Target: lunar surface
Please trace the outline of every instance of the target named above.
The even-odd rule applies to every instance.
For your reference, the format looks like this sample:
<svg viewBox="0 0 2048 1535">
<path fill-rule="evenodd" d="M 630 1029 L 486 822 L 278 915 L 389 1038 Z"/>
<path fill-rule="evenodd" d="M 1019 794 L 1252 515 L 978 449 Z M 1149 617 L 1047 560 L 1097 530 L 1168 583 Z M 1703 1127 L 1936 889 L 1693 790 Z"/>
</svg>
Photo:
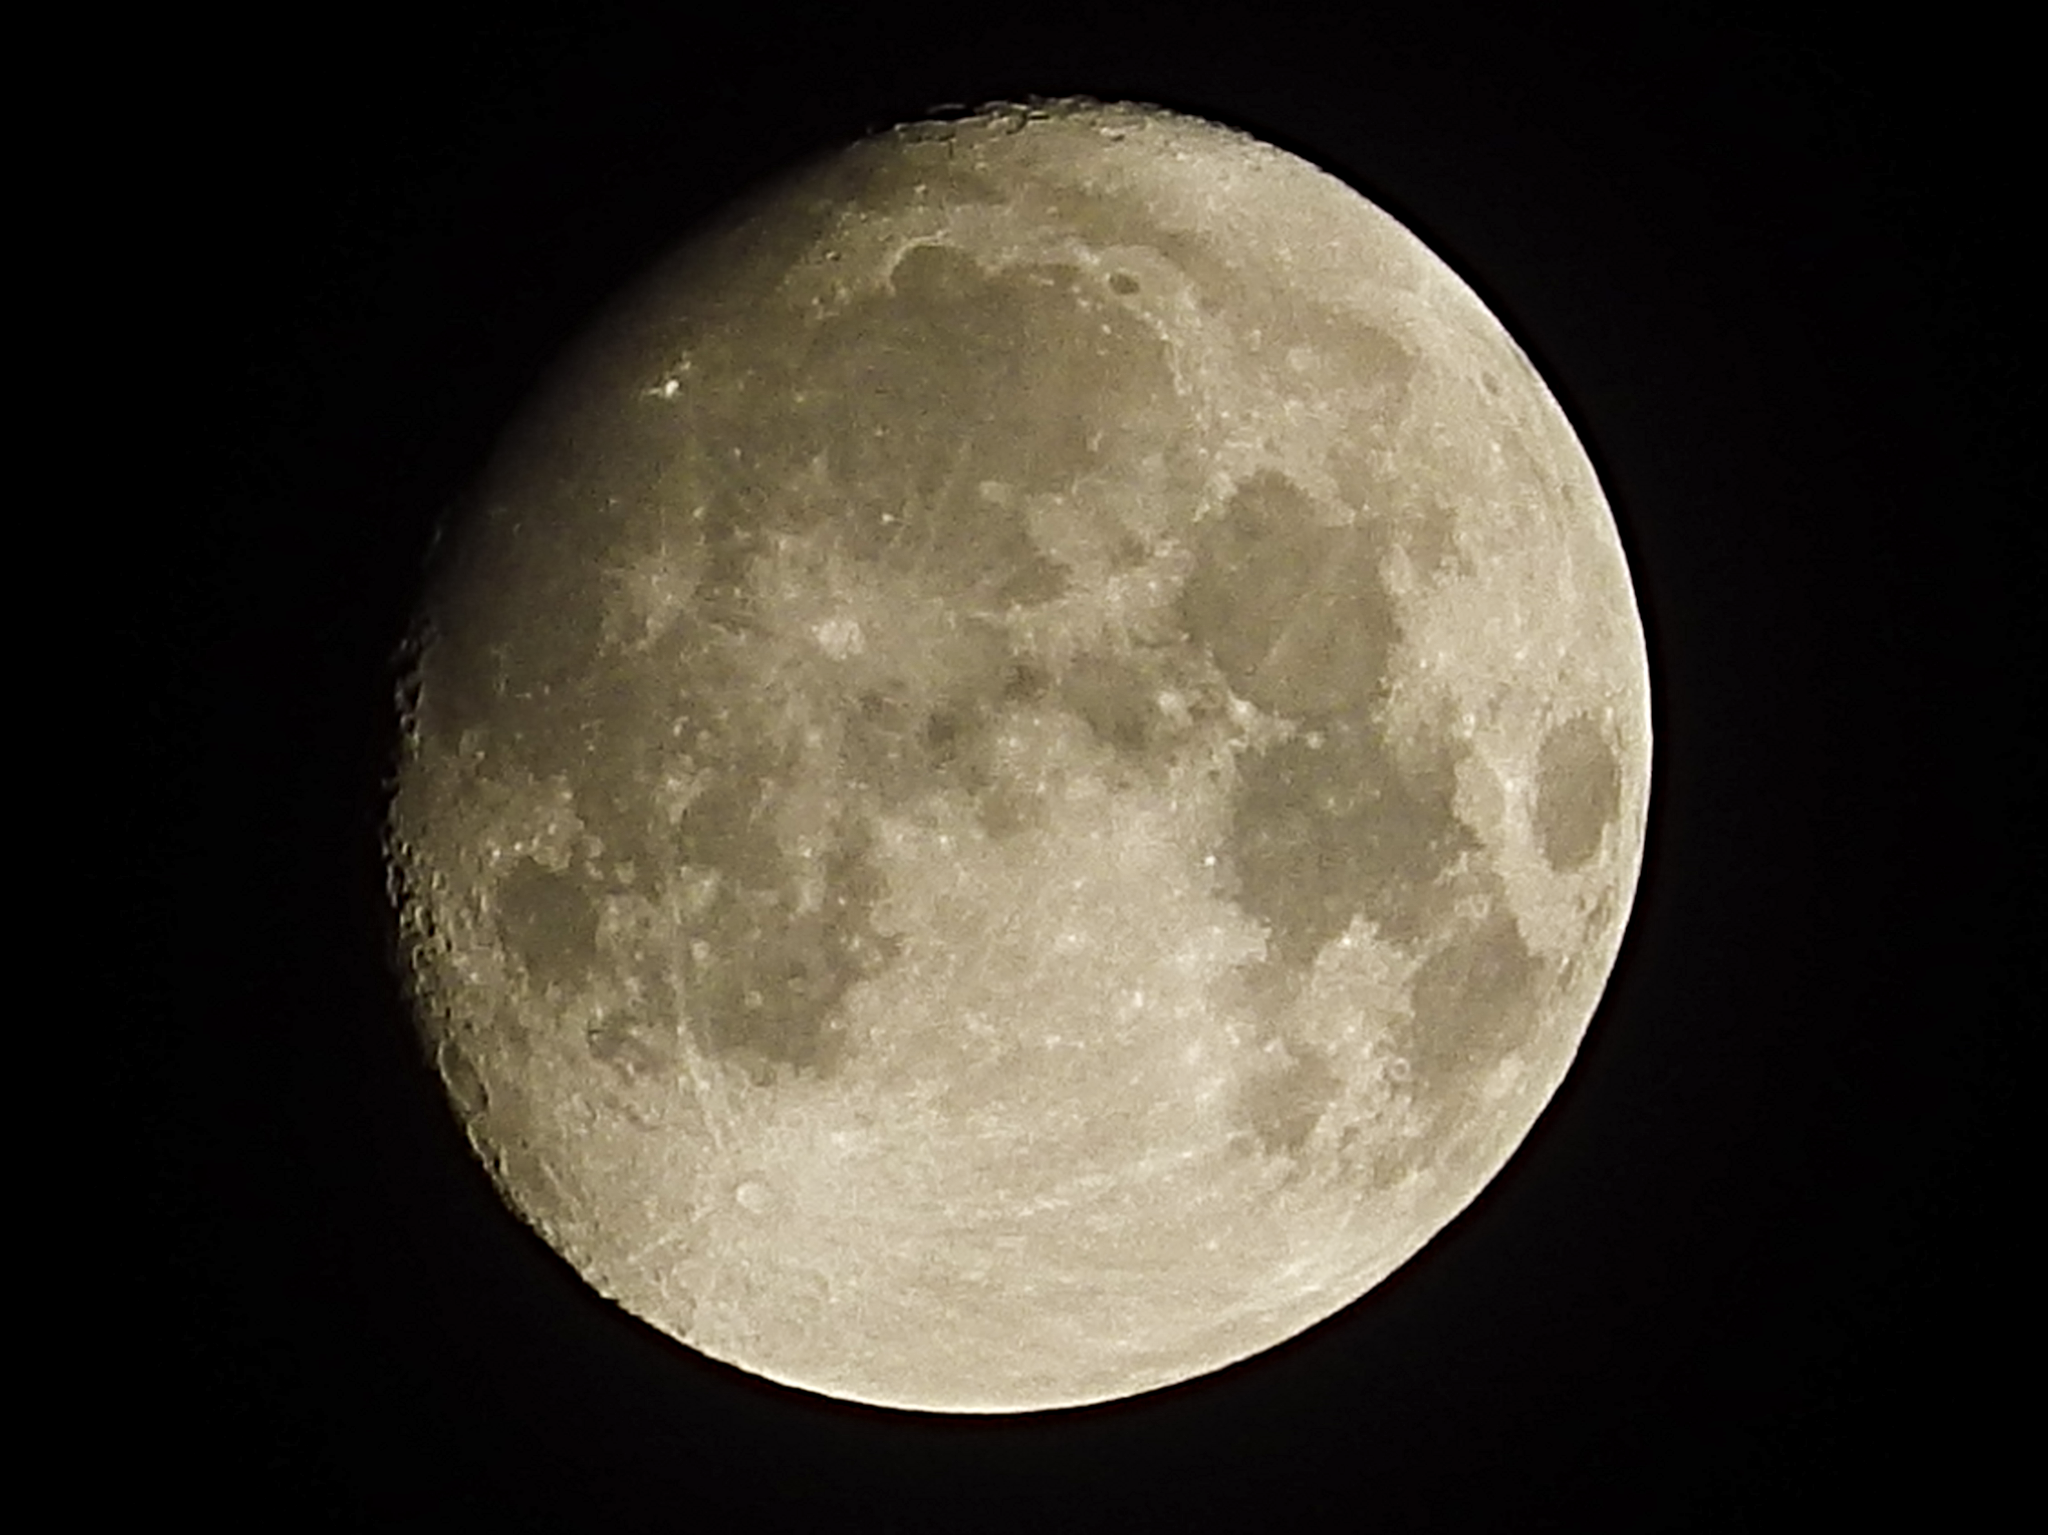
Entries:
<svg viewBox="0 0 2048 1535">
<path fill-rule="evenodd" d="M 1397 223 L 1330 175 L 1234 132 L 1149 109 L 1075 101 L 896 129 L 794 174 L 702 233 L 607 315 L 516 429 L 442 547 L 410 655 L 388 834 L 404 953 L 423 1035 L 469 1137 L 507 1202 L 606 1297 L 694 1349 L 772 1380 L 865 1404 L 998 1413 L 1099 1402 L 1186 1380 L 1273 1346 L 1354 1301 L 1414 1254 L 1503 1167 L 1566 1073 L 1610 972 L 1640 867 L 1650 754 L 1645 648 L 1617 532 L 1585 453 L 1531 364 L 1466 285 Z"/>
</svg>

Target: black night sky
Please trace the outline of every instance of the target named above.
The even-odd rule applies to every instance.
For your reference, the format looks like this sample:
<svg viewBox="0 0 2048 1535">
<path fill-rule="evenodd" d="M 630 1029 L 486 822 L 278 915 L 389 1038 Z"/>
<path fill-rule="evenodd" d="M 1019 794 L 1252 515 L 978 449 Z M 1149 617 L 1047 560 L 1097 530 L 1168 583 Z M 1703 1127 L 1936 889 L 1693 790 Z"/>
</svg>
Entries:
<svg viewBox="0 0 2048 1535">
<path fill-rule="evenodd" d="M 180 36 L 198 64 L 137 152 L 175 198 L 182 287 L 164 307 L 190 371 L 154 368 L 205 467 L 179 515 L 145 525 L 120 663 L 150 680 L 137 711 L 146 782 L 118 823 L 136 911 L 117 1034 L 145 1221 L 96 1397 L 95 1462 L 154 1510 L 279 1531 L 1746 1530 L 1835 1517 L 1879 1485 L 1899 1516 L 1931 1498 L 1962 1528 L 2019 1449 L 1989 1379 L 2016 1342 L 2015 1217 L 1995 1137 L 2014 1116 L 2023 929 L 2007 890 L 2033 855 L 2016 573 L 2035 546 L 2018 437 L 2038 394 L 2005 318 L 2023 299 L 2002 206 L 2025 184 L 2009 41 L 1795 21 L 1779 8 L 1474 7 L 1178 6 L 757 4 L 573 11 L 571 21 L 294 19 L 273 36 Z M 604 1304 L 496 1203 L 412 1054 L 388 949 L 375 831 L 388 735 L 386 674 L 436 513 L 461 494 L 511 411 L 595 305 L 721 201 L 800 156 L 939 107 L 1039 95 L 1147 100 L 1247 129 L 1350 180 L 1421 235 L 1482 293 L 1549 379 L 1595 457 L 1636 576 L 1652 648 L 1657 740 L 1649 856 L 1624 954 L 1573 1075 L 1506 1174 L 1392 1282 L 1287 1347 L 1179 1390 L 1083 1412 L 963 1422 L 861 1410 L 782 1390 L 697 1358 Z"/>
</svg>

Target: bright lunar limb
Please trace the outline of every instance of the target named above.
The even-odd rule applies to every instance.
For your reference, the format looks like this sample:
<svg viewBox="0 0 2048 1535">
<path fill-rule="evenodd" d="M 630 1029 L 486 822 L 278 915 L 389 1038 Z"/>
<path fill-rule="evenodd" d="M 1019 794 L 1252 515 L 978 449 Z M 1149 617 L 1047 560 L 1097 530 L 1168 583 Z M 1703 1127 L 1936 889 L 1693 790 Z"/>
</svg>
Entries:
<svg viewBox="0 0 2048 1535">
<path fill-rule="evenodd" d="M 762 1376 L 837 1397 L 905 1408 L 998 1413 L 1098 1402 L 1189 1379 L 1279 1343 L 1358 1298 L 1424 1245 L 1504 1165 L 1566 1072 L 1612 965 L 1640 866 L 1650 755 L 1645 647 L 1616 531 L 1588 460 L 1543 381 L 1474 294 L 1400 225 L 1334 178 L 1241 134 L 1149 108 L 1070 102 L 908 127 L 866 141 L 766 191 L 660 269 L 596 331 L 512 438 L 445 550 L 420 620 L 389 829 L 402 932 L 423 1035 L 471 1139 L 506 1200 L 608 1298 L 690 1346 Z"/>
</svg>

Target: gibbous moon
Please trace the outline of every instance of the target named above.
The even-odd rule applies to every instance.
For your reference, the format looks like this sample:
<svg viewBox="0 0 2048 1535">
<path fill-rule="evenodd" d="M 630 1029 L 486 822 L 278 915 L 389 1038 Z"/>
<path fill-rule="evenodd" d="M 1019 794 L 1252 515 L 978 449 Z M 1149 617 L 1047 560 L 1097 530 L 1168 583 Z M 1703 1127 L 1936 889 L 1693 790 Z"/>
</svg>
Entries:
<svg viewBox="0 0 2048 1535">
<path fill-rule="evenodd" d="M 507 1202 L 606 1297 L 681 1342 L 765 1378 L 864 1404 L 988 1414 L 1101 1402 L 1192 1378 L 1280 1343 L 1364 1295 L 1466 1206 L 1516 1149 L 1569 1067 L 1614 960 L 1641 862 L 1650 753 L 1645 646 L 1616 529 L 1586 456 L 1544 382 L 1472 291 L 1398 223 L 1328 174 L 1235 132 L 1148 108 L 1068 102 L 896 129 L 811 166 L 748 202 L 649 276 L 563 365 L 447 535 L 417 626 L 388 831 L 401 931 L 422 1033 L 470 1139 Z"/>
</svg>

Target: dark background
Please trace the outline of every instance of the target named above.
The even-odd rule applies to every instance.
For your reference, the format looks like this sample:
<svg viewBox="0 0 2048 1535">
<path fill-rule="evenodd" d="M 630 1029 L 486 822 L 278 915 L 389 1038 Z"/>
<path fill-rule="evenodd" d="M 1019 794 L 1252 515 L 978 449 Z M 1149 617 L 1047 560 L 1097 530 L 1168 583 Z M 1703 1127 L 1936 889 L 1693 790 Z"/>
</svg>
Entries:
<svg viewBox="0 0 2048 1535">
<path fill-rule="evenodd" d="M 1953 7 L 1921 31 L 1862 14 L 1846 26 L 1779 8 L 1361 7 L 1332 22 L 1325 6 L 807 6 L 764 0 L 735 9 L 577 10 L 569 20 L 292 18 L 275 33 L 175 30 L 163 108 L 134 150 L 175 199 L 164 315 L 183 361 L 158 396 L 202 468 L 179 512 L 138 526 L 138 590 L 116 663 L 149 681 L 136 710 L 145 789 L 111 816 L 136 898 L 117 1075 L 134 1092 L 145 1238 L 127 1249 L 96 1443 L 110 1486 L 233 1527 L 297 1530 L 1738 1530 L 1920 1507 L 1968 1527 L 2021 1447 L 2000 1372 L 2019 1363 L 2018 1198 L 1998 1136 L 2016 1114 L 2023 930 L 2013 871 L 2031 859 L 2034 689 L 2015 574 L 2034 557 L 2021 438 L 2036 416 L 2016 43 Z M 1208 1380 L 1114 1407 L 1014 1420 L 945 1421 L 831 1405 L 702 1361 L 607 1307 L 496 1205 L 413 1057 L 389 967 L 375 835 L 394 645 L 434 515 L 462 492 L 506 417 L 595 305 L 719 201 L 797 156 L 946 104 L 1073 94 L 1152 101 L 1246 128 L 1353 181 L 1445 255 L 1507 322 L 1581 427 L 1614 504 L 1650 631 L 1658 738 L 1648 861 L 1627 946 L 1576 1070 L 1507 1173 L 1394 1280 L 1296 1342 Z"/>
</svg>

